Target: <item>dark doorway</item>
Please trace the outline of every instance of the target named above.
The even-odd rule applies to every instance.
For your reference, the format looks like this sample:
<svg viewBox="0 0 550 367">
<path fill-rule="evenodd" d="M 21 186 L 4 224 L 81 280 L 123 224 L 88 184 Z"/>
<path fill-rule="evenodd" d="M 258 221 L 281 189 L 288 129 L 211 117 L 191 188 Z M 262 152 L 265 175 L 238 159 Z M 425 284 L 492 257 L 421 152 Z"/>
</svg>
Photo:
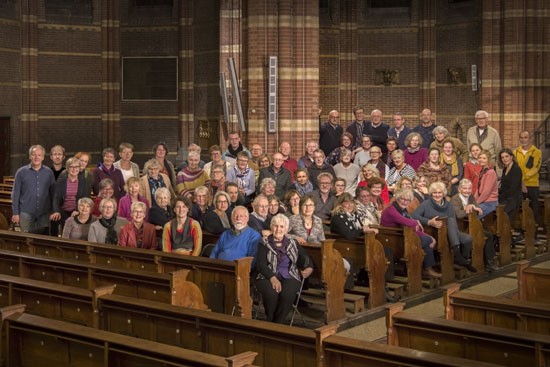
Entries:
<svg viewBox="0 0 550 367">
<path fill-rule="evenodd" d="M 5 176 L 10 175 L 10 117 L 0 117 L 0 140 L 2 147 L 0 150 L 0 180 Z"/>
</svg>

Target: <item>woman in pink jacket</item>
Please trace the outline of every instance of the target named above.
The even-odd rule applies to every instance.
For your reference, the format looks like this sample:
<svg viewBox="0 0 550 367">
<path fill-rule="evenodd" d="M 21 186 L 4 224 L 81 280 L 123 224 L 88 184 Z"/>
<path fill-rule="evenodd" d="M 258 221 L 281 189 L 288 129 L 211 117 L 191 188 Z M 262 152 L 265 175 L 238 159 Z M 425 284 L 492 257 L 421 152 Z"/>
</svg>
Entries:
<svg viewBox="0 0 550 367">
<path fill-rule="evenodd" d="M 477 189 L 474 194 L 475 199 L 482 211 L 480 218 L 482 218 L 495 211 L 498 204 L 498 181 L 496 171 L 492 168 L 493 164 L 491 160 L 491 154 L 487 151 L 482 151 L 479 155 L 477 160 L 481 170 L 478 177 L 479 177 L 477 184 Z"/>
</svg>

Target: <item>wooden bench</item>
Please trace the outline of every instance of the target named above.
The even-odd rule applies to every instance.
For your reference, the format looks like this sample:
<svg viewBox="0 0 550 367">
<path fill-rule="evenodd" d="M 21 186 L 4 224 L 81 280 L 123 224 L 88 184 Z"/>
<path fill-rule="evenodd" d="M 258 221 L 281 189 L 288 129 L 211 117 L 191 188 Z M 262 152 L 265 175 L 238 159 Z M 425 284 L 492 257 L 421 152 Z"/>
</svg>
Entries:
<svg viewBox="0 0 550 367">
<path fill-rule="evenodd" d="M 500 266 L 505 266 L 511 264 L 512 260 L 511 247 L 511 237 L 512 229 L 509 217 L 506 213 L 504 205 L 498 205 L 495 212 L 483 218 L 482 222 L 484 226 L 484 228 L 497 235 L 499 240 L 499 249 L 498 254 Z"/>
<path fill-rule="evenodd" d="M 476 361 L 461 358 L 451 357 L 433 353 L 423 352 L 407 348 L 368 342 L 335 335 L 324 338 L 322 342 L 322 347 L 324 366 L 337 367 L 357 367 L 370 366 L 401 367 L 403 366 L 414 367 L 496 367 L 496 364 Z"/>
<path fill-rule="evenodd" d="M 72 286 L 61 285 L 52 283 L 5 275 L 0 275 L 0 307 L 4 307 L 19 304 L 27 304 L 26 311 L 31 314 L 74 323 L 97 328 L 99 327 L 99 314 L 97 304 L 97 299 L 102 295 L 114 293 L 114 285 L 100 287 L 90 290 Z"/>
<path fill-rule="evenodd" d="M 200 257 L 184 256 L 177 254 L 148 250 L 122 247 L 75 240 L 68 240 L 59 238 L 9 231 L 0 231 L 0 248 L 13 251 L 81 261 L 90 264 L 102 264 L 112 267 L 137 271 L 146 271 L 164 274 L 183 269 L 191 270 L 187 279 L 198 286 L 205 297 L 205 303 L 215 312 L 232 314 L 235 306 L 234 314 L 249 318 L 251 317 L 252 300 L 250 296 L 250 280 L 249 276 L 252 258 L 245 258 L 234 261 L 217 260 Z"/>
<path fill-rule="evenodd" d="M 484 252 L 484 248 L 486 241 L 483 225 L 479 218 L 475 212 L 471 212 L 466 219 L 457 219 L 458 226 L 460 230 L 468 233 L 472 238 L 472 264 L 477 270 L 477 274 L 483 274 L 485 271 Z"/>
<path fill-rule="evenodd" d="M 550 335 L 550 314 L 548 305 L 534 302 L 516 300 L 498 297 L 494 297 L 466 292 L 460 292 L 460 285 L 455 283 L 446 287 L 445 293 L 443 298 L 445 309 L 445 318 L 449 320 L 461 321 L 497 327 L 543 334 Z"/>
<path fill-rule="evenodd" d="M 115 293 L 141 299 L 147 299 L 182 306 L 188 305 L 189 300 L 187 292 L 188 288 L 186 281 L 189 270 L 181 270 L 168 274 L 161 274 L 120 269 L 108 266 L 82 263 L 83 262 L 32 255 L 4 250 L 0 250 L 0 273 L 14 276 L 89 289 L 107 285 L 116 285 Z M 199 307 L 206 308 L 204 304 Z"/>
<path fill-rule="evenodd" d="M 529 261 L 522 261 L 517 263 L 518 295 L 519 300 L 544 303 L 549 304 L 550 302 L 550 269 L 531 267 Z"/>
<path fill-rule="evenodd" d="M 543 367 L 550 365 L 550 336 L 527 332 L 506 329 L 420 315 L 403 311 L 404 303 L 388 306 L 386 324 L 388 328 L 388 344 L 416 349 L 422 351 L 436 353 L 484 362 L 490 362 L 510 367 L 523 366 Z"/>
<path fill-rule="evenodd" d="M 6 365 L 11 366 L 54 366 L 59 367 L 68 366 L 149 366 L 153 367 L 170 366 L 252 366 L 257 353 L 247 352 L 229 357 L 221 357 L 213 355 L 126 336 L 60 321 L 23 313 L 24 305 L 2 309 L 2 321 L 5 326 L 6 334 Z"/>
<path fill-rule="evenodd" d="M 365 306 L 365 300 L 364 296 L 351 294 L 345 292 L 344 287 L 346 281 L 347 275 L 340 252 L 334 248 L 335 240 L 326 240 L 321 246 L 307 243 L 302 245 L 313 263 L 314 271 L 310 277 L 311 280 L 323 285 L 323 289 L 317 289 L 311 288 L 302 292 L 302 299 L 307 302 L 320 303 L 316 300 L 322 300 L 323 305 L 326 305 L 325 322 L 329 323 L 346 317 L 346 304 L 350 306 L 351 313 L 357 313 L 363 310 Z"/>
</svg>

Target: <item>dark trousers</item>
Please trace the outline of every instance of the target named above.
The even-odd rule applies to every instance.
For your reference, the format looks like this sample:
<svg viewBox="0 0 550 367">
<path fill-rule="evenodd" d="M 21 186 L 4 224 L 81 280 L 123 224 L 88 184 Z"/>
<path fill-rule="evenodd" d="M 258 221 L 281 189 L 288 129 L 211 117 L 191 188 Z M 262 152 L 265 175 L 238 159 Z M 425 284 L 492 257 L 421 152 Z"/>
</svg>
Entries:
<svg viewBox="0 0 550 367">
<path fill-rule="evenodd" d="M 527 193 L 526 195 L 524 194 L 525 197 L 530 200 L 530 206 L 533 212 L 535 220 L 537 226 L 542 226 L 542 224 L 540 220 L 539 209 L 539 203 L 538 201 L 540 193 L 539 187 L 527 187 Z"/>
<path fill-rule="evenodd" d="M 299 291 L 301 283 L 295 279 L 279 279 L 281 282 L 282 288 L 280 293 L 275 292 L 269 280 L 261 278 L 256 280 L 256 287 L 262 296 L 263 300 L 263 304 L 266 312 L 267 320 L 277 323 L 285 323 L 288 314 L 292 308 L 297 296 L 297 292 Z"/>
<path fill-rule="evenodd" d="M 425 235 L 421 235 L 420 238 L 422 248 L 424 251 L 425 255 L 423 261 L 423 268 L 428 268 L 433 266 L 436 264 L 433 247 L 432 249 L 428 246 L 432 243 L 432 237 L 430 236 Z"/>
<path fill-rule="evenodd" d="M 493 260 L 496 255 L 495 243 L 495 239 L 493 234 L 490 231 L 484 230 L 485 238 L 486 236 L 486 241 L 484 247 L 484 263 L 487 264 L 489 263 L 487 262 Z"/>
</svg>

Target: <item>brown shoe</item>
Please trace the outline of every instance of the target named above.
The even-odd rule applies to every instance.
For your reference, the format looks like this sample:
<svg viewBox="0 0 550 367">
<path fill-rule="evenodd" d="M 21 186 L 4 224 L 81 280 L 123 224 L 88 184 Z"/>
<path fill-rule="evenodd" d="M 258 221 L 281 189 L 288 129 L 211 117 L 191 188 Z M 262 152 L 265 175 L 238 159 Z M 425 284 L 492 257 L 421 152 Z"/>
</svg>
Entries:
<svg viewBox="0 0 550 367">
<path fill-rule="evenodd" d="M 436 271 L 432 269 L 434 268 L 428 267 L 430 268 L 426 268 L 423 272 L 427 277 L 434 278 L 440 278 L 442 277 L 441 273 L 440 273 Z"/>
</svg>

